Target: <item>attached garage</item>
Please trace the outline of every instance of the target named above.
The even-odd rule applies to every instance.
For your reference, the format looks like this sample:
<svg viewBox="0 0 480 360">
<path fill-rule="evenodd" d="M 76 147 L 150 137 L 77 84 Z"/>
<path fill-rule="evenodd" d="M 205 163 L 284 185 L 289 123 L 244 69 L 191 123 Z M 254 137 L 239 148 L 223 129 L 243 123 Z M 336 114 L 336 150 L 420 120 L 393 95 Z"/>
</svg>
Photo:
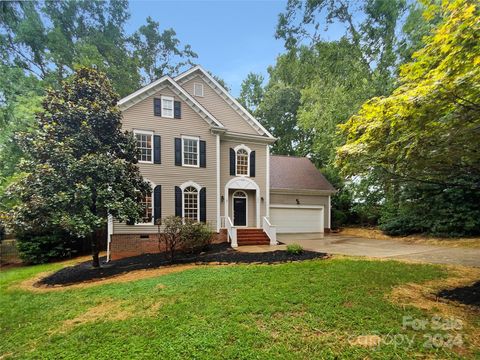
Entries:
<svg viewBox="0 0 480 360">
<path fill-rule="evenodd" d="M 284 156 L 270 156 L 270 198 L 269 215 L 270 223 L 276 226 L 277 233 L 322 233 L 330 230 L 331 195 L 337 192 L 308 158 Z"/>
<path fill-rule="evenodd" d="M 304 206 L 270 205 L 270 219 L 272 224 L 276 224 L 277 232 L 280 233 L 311 233 L 324 232 L 324 210 L 323 206 Z"/>
</svg>

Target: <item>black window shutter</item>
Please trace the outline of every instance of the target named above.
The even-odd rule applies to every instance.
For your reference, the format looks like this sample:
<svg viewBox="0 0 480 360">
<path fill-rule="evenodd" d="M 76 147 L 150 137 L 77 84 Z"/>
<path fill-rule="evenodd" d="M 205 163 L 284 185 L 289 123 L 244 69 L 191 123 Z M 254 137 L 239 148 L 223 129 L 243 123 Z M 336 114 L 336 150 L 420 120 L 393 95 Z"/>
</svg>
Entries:
<svg viewBox="0 0 480 360">
<path fill-rule="evenodd" d="M 236 154 L 234 149 L 230 148 L 230 174 L 231 176 L 235 176 L 236 174 Z"/>
<path fill-rule="evenodd" d="M 154 98 L 154 115 L 157 116 L 161 116 L 161 109 L 162 105 L 161 104 L 161 99 L 157 98 Z"/>
<path fill-rule="evenodd" d="M 179 101 L 174 101 L 174 118 L 177 119 L 181 119 L 181 102 Z"/>
<path fill-rule="evenodd" d="M 153 199 L 154 203 L 154 223 L 156 224 L 158 219 L 161 219 L 161 207 L 162 209 L 161 202 L 161 185 L 157 185 L 154 189 L 154 195 Z"/>
<path fill-rule="evenodd" d="M 200 167 L 205 168 L 206 166 L 206 141 L 200 140 Z"/>
<path fill-rule="evenodd" d="M 154 163 L 157 164 L 161 164 L 161 137 L 158 135 L 154 135 Z"/>
<path fill-rule="evenodd" d="M 200 191 L 200 222 L 206 223 L 206 189 L 204 186 Z"/>
<path fill-rule="evenodd" d="M 175 216 L 180 217 L 182 217 L 182 191 L 180 187 L 176 186 L 175 187 Z"/>
<path fill-rule="evenodd" d="M 251 151 L 250 156 L 250 177 L 255 177 L 255 167 L 256 169 L 255 160 L 255 151 Z"/>
<path fill-rule="evenodd" d="M 175 165 L 178 166 L 182 166 L 182 153 L 181 149 L 182 143 L 181 138 L 175 138 Z"/>
</svg>

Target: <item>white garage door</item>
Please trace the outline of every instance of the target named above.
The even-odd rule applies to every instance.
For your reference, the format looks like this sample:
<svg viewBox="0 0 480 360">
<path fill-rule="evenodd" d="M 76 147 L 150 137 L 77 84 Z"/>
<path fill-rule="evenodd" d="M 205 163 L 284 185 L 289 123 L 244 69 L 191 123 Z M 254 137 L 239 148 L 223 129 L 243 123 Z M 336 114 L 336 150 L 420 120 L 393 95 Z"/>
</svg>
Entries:
<svg viewBox="0 0 480 360">
<path fill-rule="evenodd" d="M 305 233 L 324 232 L 323 218 L 323 207 L 304 206 L 288 207 L 283 207 L 280 205 L 272 205 L 270 208 L 270 222 L 277 227 L 277 233 Z"/>
</svg>

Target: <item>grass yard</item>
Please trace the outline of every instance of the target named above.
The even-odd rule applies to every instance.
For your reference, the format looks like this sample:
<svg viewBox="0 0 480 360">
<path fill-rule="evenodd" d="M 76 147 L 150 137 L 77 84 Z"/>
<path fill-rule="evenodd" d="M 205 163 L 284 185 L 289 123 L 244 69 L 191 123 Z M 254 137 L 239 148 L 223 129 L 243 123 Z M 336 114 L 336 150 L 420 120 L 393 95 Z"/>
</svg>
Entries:
<svg viewBox="0 0 480 360">
<path fill-rule="evenodd" d="M 379 358 L 474 358 L 480 356 L 478 349 L 470 341 L 467 333 L 463 340 L 465 344 L 455 351 L 446 347 L 428 348 L 424 346 L 432 329 L 421 330 L 402 329 L 403 315 L 417 319 L 430 319 L 433 313 L 410 306 L 399 306 L 388 300 L 389 294 L 401 284 L 425 282 L 448 277 L 446 268 L 440 266 L 409 264 L 391 261 L 374 261 L 340 258 L 328 260 L 317 260 L 277 265 L 238 265 L 195 268 L 142 280 L 44 292 L 34 292 L 19 288 L 18 284 L 42 272 L 57 269 L 65 265 L 57 264 L 11 269 L 0 273 L 0 359 L 20 358 L 25 359 L 101 359 L 153 358 L 158 359 L 192 358 L 203 359 L 228 358 L 247 359 Z M 385 340 L 375 347 L 361 346 L 365 342 L 358 336 L 379 336 Z M 411 346 L 404 343 L 395 346 L 393 340 L 395 333 L 413 340 Z M 471 320 L 474 327 L 480 326 L 478 312 Z"/>
</svg>

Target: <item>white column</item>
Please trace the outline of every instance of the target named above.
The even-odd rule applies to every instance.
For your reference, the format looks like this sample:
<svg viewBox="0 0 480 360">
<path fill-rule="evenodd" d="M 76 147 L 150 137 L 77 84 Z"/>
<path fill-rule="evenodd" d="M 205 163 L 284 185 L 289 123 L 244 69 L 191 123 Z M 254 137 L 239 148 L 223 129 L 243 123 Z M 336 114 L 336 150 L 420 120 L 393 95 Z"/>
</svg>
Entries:
<svg viewBox="0 0 480 360">
<path fill-rule="evenodd" d="M 218 133 L 216 136 L 216 174 L 217 190 L 216 194 L 217 206 L 217 218 L 216 222 L 217 224 L 216 228 L 218 233 L 220 230 L 221 223 L 220 216 L 220 166 L 220 136 Z"/>
<path fill-rule="evenodd" d="M 266 145 L 266 187 L 265 199 L 266 213 L 266 217 L 269 217 L 270 212 L 269 208 L 270 204 L 270 152 L 269 145 Z"/>
<path fill-rule="evenodd" d="M 261 227 L 260 222 L 260 192 L 258 188 L 256 191 L 256 228 L 260 228 Z"/>
</svg>

